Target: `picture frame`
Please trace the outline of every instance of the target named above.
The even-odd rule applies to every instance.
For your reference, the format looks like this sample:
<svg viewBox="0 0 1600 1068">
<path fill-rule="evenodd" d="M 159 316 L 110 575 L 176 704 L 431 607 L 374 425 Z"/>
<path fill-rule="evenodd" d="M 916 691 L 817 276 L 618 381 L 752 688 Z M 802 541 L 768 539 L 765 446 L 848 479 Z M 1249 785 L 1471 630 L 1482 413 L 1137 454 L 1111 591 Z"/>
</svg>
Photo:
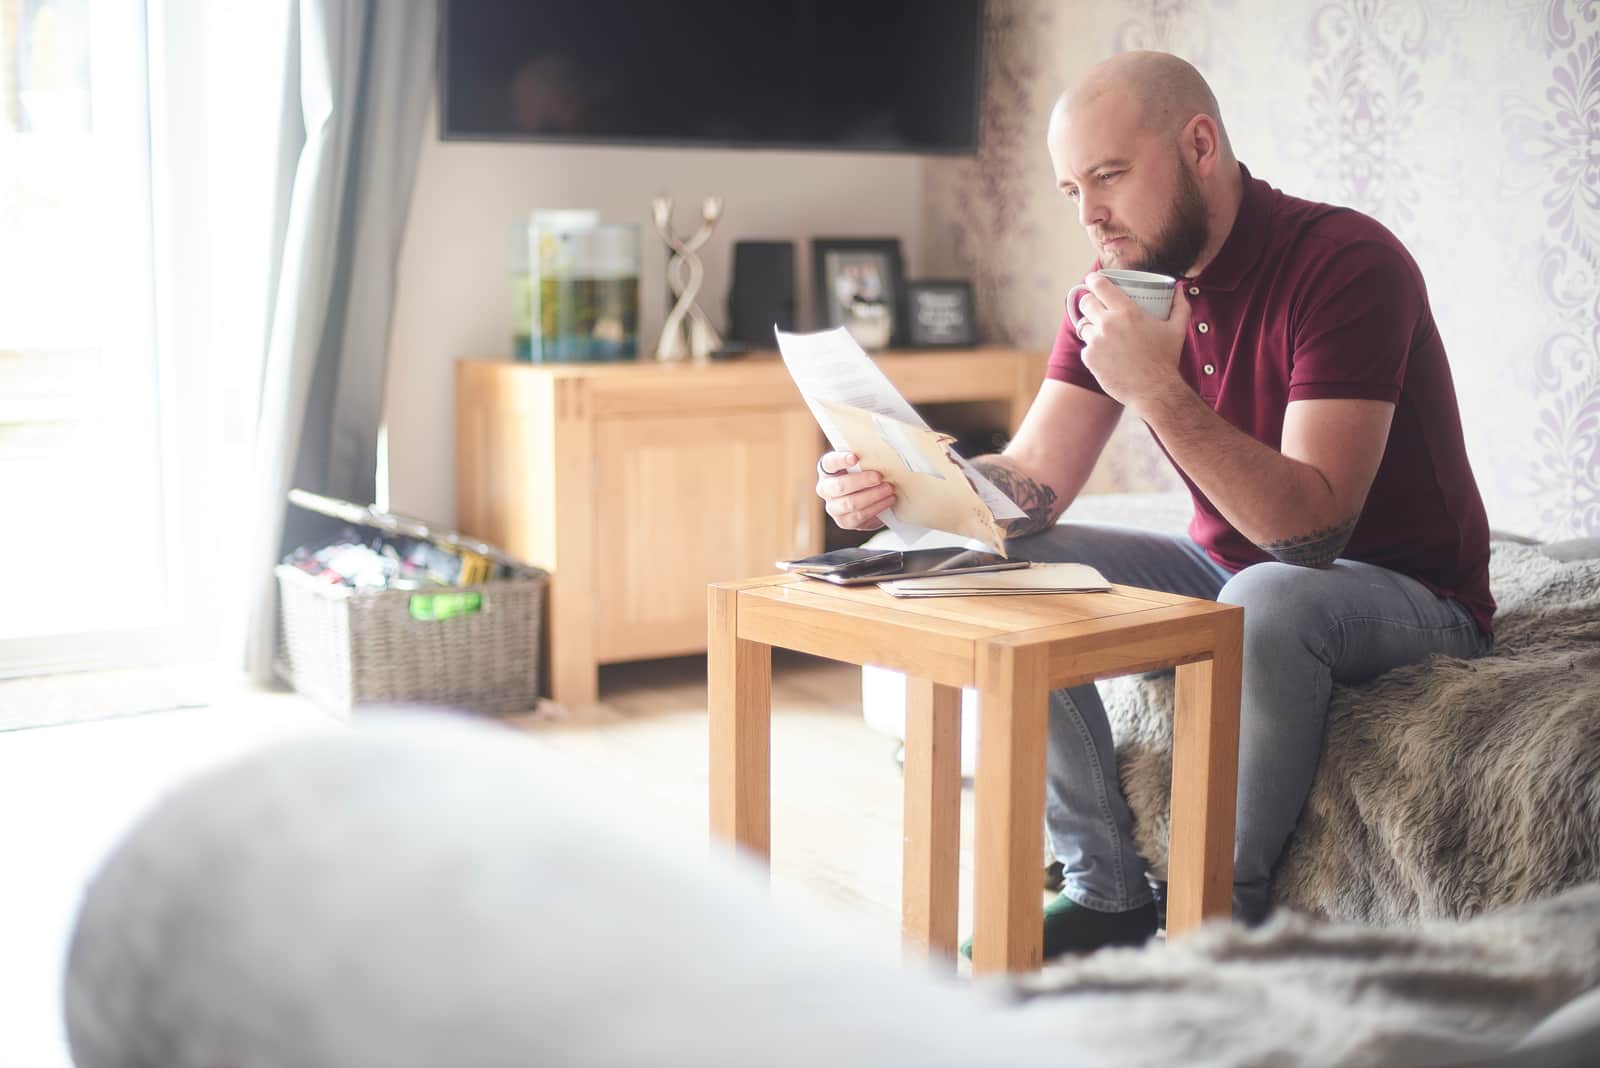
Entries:
<svg viewBox="0 0 1600 1068">
<path fill-rule="evenodd" d="M 892 238 L 812 238 L 814 318 L 818 330 L 845 326 L 865 350 L 882 349 L 900 343 L 903 317 L 903 273 L 900 240 Z"/>
<path fill-rule="evenodd" d="M 905 284 L 904 345 L 913 348 L 950 348 L 969 347 L 976 343 L 976 328 L 973 287 L 970 281 L 962 279 L 911 280 Z"/>
</svg>

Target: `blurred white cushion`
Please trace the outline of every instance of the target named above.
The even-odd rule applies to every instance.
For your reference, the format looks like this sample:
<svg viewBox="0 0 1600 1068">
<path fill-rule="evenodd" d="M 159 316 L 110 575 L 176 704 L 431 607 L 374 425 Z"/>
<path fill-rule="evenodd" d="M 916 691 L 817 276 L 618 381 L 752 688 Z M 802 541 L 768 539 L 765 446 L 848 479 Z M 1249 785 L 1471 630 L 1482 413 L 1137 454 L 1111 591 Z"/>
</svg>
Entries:
<svg viewBox="0 0 1600 1068">
<path fill-rule="evenodd" d="M 905 736 L 906 694 L 906 678 L 902 672 L 882 667 L 867 666 L 862 669 L 862 702 L 865 721 L 875 730 L 903 741 Z M 978 714 L 975 688 L 964 688 L 962 692 L 961 765 L 963 778 L 971 778 L 975 771 Z"/>
</svg>

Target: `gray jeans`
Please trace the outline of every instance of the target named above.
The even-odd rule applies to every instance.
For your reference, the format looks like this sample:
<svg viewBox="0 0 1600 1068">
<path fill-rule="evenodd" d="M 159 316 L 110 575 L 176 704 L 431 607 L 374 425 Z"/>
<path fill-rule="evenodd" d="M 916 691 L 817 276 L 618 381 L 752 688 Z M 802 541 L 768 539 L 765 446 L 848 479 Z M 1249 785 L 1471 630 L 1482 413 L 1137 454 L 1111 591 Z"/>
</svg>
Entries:
<svg viewBox="0 0 1600 1068">
<path fill-rule="evenodd" d="M 1272 871 L 1299 816 L 1319 762 L 1332 683 L 1355 684 L 1436 653 L 1459 657 L 1481 656 L 1492 644 L 1459 603 L 1437 596 L 1411 578 L 1373 565 L 1342 559 L 1322 570 L 1268 561 L 1234 574 L 1216 564 L 1189 538 L 1109 525 L 1061 524 L 1039 534 L 1011 540 L 1007 549 L 1014 557 L 1039 561 L 1078 562 L 1094 565 L 1109 581 L 1240 605 L 1245 609 L 1233 910 L 1236 918 L 1253 923 L 1266 916 Z M 1145 862 L 1134 845 L 1131 813 L 1121 791 L 1109 722 L 1094 684 L 1054 691 L 1050 698 L 1046 825 L 1053 852 L 1064 866 L 1064 893 L 1075 902 L 1100 911 L 1124 911 L 1151 901 Z"/>
</svg>

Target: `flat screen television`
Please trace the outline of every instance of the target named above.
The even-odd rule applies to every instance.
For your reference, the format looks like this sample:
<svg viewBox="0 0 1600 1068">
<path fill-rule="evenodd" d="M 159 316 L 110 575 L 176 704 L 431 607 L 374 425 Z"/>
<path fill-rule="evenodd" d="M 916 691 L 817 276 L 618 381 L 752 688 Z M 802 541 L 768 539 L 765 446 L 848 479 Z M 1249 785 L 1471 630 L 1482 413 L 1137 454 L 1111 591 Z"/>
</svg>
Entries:
<svg viewBox="0 0 1600 1068">
<path fill-rule="evenodd" d="M 977 149 L 982 74 L 983 0 L 444 0 L 441 15 L 441 137 L 453 140 L 521 140 L 571 143 L 858 150 L 934 154 L 970 154 Z"/>
</svg>

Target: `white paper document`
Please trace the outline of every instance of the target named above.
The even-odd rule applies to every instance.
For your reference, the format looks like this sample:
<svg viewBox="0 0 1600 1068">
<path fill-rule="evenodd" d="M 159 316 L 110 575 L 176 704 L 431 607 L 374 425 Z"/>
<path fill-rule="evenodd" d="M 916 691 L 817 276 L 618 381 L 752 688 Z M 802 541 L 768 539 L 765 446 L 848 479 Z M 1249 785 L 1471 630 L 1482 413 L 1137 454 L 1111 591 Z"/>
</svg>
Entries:
<svg viewBox="0 0 1600 1068">
<path fill-rule="evenodd" d="M 1024 569 L 939 576 L 935 575 L 880 582 L 877 586 L 897 597 L 984 596 L 1108 591 L 1111 587 L 1096 569 L 1088 565 L 1068 563 L 1036 563 Z"/>
<path fill-rule="evenodd" d="M 927 430 L 928 425 L 843 327 L 811 334 L 794 334 L 776 331 L 779 349 L 788 370 L 833 449 L 861 452 L 853 447 L 825 403 L 854 408 L 888 418 L 874 421 L 881 439 L 907 459 L 907 466 L 916 471 L 919 461 L 932 478 L 936 472 L 905 439 L 907 435 L 896 423 Z M 973 490 L 993 520 L 1023 518 L 1025 513 L 966 460 L 950 450 L 949 458 L 966 476 Z M 881 515 L 888 527 L 908 544 L 914 543 L 932 528 L 902 521 L 891 509 Z M 966 531 L 952 531 L 988 544 L 992 539 Z M 988 546 L 1003 553 L 1003 544 Z"/>
</svg>

